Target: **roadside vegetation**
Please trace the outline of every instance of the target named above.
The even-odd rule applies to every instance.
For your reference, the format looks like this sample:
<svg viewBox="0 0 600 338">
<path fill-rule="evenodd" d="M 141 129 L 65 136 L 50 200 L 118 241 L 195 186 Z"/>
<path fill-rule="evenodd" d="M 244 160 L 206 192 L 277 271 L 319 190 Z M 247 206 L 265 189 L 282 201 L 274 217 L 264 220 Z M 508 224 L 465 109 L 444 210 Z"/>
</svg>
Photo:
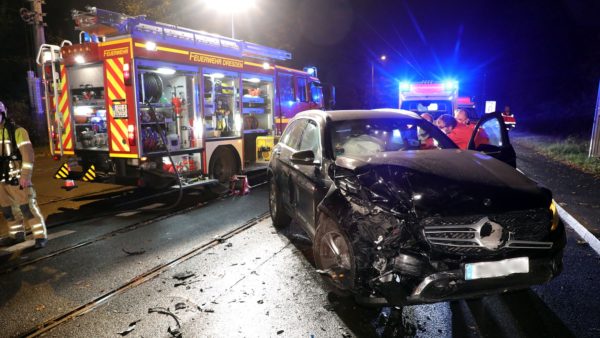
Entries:
<svg viewBox="0 0 600 338">
<path fill-rule="evenodd" d="M 581 137 L 570 136 L 564 139 L 540 136 L 533 136 L 528 135 L 527 137 L 518 137 L 517 142 L 533 148 L 540 153 L 546 156 L 596 176 L 600 177 L 600 158 L 588 158 L 590 139 L 585 139 Z"/>
</svg>

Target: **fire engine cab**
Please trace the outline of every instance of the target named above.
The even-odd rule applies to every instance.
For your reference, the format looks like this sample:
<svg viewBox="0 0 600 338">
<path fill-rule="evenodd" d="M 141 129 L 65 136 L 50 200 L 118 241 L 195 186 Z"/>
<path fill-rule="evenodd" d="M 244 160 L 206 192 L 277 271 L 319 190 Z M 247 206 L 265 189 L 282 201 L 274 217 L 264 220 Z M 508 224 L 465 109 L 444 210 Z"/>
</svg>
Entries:
<svg viewBox="0 0 600 338">
<path fill-rule="evenodd" d="M 204 32 L 149 20 L 142 16 L 133 17 L 88 6 L 85 11 L 73 11 L 72 16 L 80 33 L 78 45 L 65 40 L 60 46 L 43 45 L 38 54 L 38 63 L 44 66 L 45 102 L 51 153 L 57 159 L 67 159 L 59 178 L 150 186 L 159 182 L 173 182 L 178 175 L 191 180 L 209 177 L 225 183 L 236 173 L 266 166 L 274 143 L 291 117 L 303 110 L 323 108 L 323 92 L 314 67 L 296 70 L 273 64 L 291 59 L 290 52 Z"/>
<path fill-rule="evenodd" d="M 428 113 L 432 115 L 435 120 L 441 115 L 446 114 L 453 115 L 455 109 L 457 109 L 458 85 L 457 81 L 450 80 L 442 82 L 432 82 L 428 81 L 416 83 L 406 82 L 399 83 L 399 108 L 415 112 L 419 114 Z"/>
</svg>

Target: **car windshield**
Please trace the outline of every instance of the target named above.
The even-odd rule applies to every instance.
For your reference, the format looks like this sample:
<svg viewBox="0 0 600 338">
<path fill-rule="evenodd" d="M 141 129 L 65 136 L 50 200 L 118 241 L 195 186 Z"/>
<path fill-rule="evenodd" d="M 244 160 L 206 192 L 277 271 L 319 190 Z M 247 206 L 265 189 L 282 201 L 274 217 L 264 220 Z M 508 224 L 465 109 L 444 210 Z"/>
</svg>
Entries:
<svg viewBox="0 0 600 338">
<path fill-rule="evenodd" d="M 455 148 L 452 142 L 435 127 L 430 123 L 424 120 L 397 118 L 380 118 L 376 119 L 365 119 L 338 121 L 332 123 L 331 136 L 331 145 L 335 155 L 351 155 L 367 156 L 382 152 L 387 152 L 413 150 L 429 150 L 451 148 Z"/>
</svg>

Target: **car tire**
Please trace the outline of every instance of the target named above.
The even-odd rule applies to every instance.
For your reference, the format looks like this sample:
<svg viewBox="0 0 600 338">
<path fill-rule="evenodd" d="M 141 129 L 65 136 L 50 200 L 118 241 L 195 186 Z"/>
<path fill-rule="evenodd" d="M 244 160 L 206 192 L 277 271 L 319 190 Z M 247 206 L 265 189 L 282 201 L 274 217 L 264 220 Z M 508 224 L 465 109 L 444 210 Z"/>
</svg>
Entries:
<svg viewBox="0 0 600 338">
<path fill-rule="evenodd" d="M 275 228 L 280 229 L 285 227 L 289 225 L 291 221 L 291 217 L 285 212 L 277 184 L 274 176 L 271 175 L 270 181 L 269 198 L 269 205 L 270 213 L 273 224 Z"/>
<path fill-rule="evenodd" d="M 215 151 L 211 157 L 209 169 L 211 178 L 217 179 L 219 183 L 227 185 L 230 181 L 232 176 L 239 173 L 239 163 L 236 158 L 234 154 L 231 150 L 226 147 L 220 146 Z"/>
<path fill-rule="evenodd" d="M 313 242 L 313 252 L 315 263 L 318 271 L 332 288 L 333 292 L 341 296 L 351 296 L 354 289 L 356 278 L 356 262 L 351 242 L 348 236 L 339 226 L 335 221 L 325 214 L 320 214 L 318 224 Z"/>
</svg>

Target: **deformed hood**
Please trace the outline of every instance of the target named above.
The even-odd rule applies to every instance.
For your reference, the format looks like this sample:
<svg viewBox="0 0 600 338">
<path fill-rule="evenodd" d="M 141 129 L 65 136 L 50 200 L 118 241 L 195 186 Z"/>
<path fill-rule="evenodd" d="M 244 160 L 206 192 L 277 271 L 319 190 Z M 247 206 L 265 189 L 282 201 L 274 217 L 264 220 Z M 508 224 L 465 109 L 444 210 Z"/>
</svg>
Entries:
<svg viewBox="0 0 600 338">
<path fill-rule="evenodd" d="M 481 153 L 454 149 L 439 150 L 384 152 L 371 156 L 339 156 L 336 160 L 336 166 L 351 170 L 360 177 L 362 184 L 380 190 L 390 190 L 390 194 L 397 196 L 394 191 L 404 190 L 404 196 L 410 196 L 417 208 L 437 213 L 470 212 L 512 209 L 536 208 L 549 205 L 550 196 L 549 191 L 542 189 L 533 181 L 507 164 Z M 384 183 L 389 187 L 383 188 Z"/>
</svg>

